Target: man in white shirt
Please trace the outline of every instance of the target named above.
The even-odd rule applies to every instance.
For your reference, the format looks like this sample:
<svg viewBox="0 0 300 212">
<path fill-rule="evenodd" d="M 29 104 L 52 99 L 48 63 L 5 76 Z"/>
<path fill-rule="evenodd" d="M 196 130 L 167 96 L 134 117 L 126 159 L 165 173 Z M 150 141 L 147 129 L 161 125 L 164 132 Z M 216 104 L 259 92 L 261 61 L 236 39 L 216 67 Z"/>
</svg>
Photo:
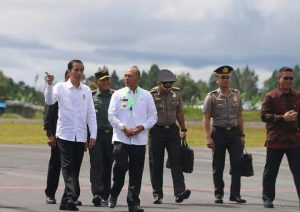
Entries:
<svg viewBox="0 0 300 212">
<path fill-rule="evenodd" d="M 56 136 L 57 138 L 57 143 L 60 151 L 62 172 L 65 184 L 65 190 L 61 201 L 60 210 L 68 210 L 77 211 L 78 199 L 80 194 L 79 179 L 79 174 L 84 152 L 85 144 L 87 140 L 87 126 L 89 127 L 90 133 L 90 139 L 88 143 L 90 148 L 94 146 L 96 142 L 97 127 L 95 110 L 92 97 L 91 91 L 89 87 L 80 83 L 83 75 L 84 68 L 83 63 L 79 60 L 73 60 L 68 63 L 69 77 L 69 81 L 58 83 L 56 85 L 52 86 L 54 76 L 47 73 L 47 85 L 45 91 L 45 102 L 47 105 L 51 105 L 57 102 L 59 107 L 58 116 Z"/>
<path fill-rule="evenodd" d="M 112 96 L 108 111 L 108 118 L 113 128 L 114 155 L 115 163 L 113 169 L 113 184 L 109 201 L 109 207 L 113 209 L 116 205 L 117 199 L 123 187 L 126 173 L 129 169 L 129 183 L 128 188 L 127 201 L 129 212 L 141 212 L 145 211 L 140 206 L 140 201 L 139 196 L 141 187 L 142 177 L 144 166 L 145 155 L 147 139 L 147 130 L 153 127 L 157 120 L 157 113 L 153 98 L 149 92 L 139 87 L 138 84 L 141 78 L 139 69 L 134 65 L 125 72 L 124 79 L 125 87 L 115 92 Z"/>
</svg>

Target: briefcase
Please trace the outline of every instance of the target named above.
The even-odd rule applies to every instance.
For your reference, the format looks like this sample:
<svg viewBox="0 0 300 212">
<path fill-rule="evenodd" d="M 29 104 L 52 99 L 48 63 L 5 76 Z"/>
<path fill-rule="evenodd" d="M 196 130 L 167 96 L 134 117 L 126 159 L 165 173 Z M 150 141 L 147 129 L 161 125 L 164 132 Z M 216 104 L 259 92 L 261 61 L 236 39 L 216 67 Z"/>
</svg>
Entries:
<svg viewBox="0 0 300 212">
<path fill-rule="evenodd" d="M 187 140 L 182 140 L 181 143 L 180 151 L 181 153 L 181 161 L 182 171 L 186 173 L 191 173 L 193 172 L 194 160 L 194 152 L 188 145 L 186 141 Z M 167 158 L 166 167 L 169 168 L 170 168 L 169 158 L 168 160 Z"/>
<path fill-rule="evenodd" d="M 242 155 L 241 156 L 241 176 L 249 177 L 254 175 L 253 163 L 252 158 L 252 154 L 249 154 L 244 146 L 244 151 Z M 230 175 L 231 173 L 231 168 L 230 170 Z"/>
</svg>

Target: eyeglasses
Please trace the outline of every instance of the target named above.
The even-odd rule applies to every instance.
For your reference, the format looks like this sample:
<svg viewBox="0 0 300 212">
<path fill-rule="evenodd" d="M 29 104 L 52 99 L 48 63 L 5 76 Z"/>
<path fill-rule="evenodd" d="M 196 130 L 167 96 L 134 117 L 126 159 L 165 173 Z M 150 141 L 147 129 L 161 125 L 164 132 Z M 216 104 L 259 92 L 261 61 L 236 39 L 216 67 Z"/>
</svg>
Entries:
<svg viewBox="0 0 300 212">
<path fill-rule="evenodd" d="M 288 80 L 292 81 L 293 79 L 293 77 L 283 77 L 284 80 Z"/>
<path fill-rule="evenodd" d="M 230 79 L 230 76 L 226 75 L 222 75 L 220 78 L 224 80 L 226 79 Z"/>
</svg>

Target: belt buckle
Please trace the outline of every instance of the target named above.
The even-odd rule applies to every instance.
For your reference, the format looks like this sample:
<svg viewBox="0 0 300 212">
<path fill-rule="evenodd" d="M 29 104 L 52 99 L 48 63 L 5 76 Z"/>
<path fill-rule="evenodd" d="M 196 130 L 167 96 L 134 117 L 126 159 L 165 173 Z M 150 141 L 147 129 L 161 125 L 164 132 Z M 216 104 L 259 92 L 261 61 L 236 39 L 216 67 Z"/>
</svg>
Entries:
<svg viewBox="0 0 300 212">
<path fill-rule="evenodd" d="M 231 127 L 226 127 L 226 130 L 229 131 L 231 130 Z"/>
<path fill-rule="evenodd" d="M 170 128 L 170 125 L 165 125 L 165 128 L 168 129 Z"/>
<path fill-rule="evenodd" d="M 109 134 L 111 131 L 112 130 L 106 129 L 105 128 L 104 133 Z"/>
</svg>

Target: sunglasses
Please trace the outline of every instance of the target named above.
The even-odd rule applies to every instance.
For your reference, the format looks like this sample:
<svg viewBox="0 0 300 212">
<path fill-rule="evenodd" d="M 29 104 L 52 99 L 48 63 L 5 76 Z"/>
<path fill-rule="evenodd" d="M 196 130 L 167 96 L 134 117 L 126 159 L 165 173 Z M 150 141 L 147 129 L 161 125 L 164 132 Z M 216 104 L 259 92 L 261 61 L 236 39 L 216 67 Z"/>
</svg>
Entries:
<svg viewBox="0 0 300 212">
<path fill-rule="evenodd" d="M 220 78 L 224 80 L 226 79 L 230 79 L 230 76 L 224 75 L 223 74 Z"/>
<path fill-rule="evenodd" d="M 292 81 L 293 79 L 293 77 L 283 77 L 284 80 L 288 80 Z"/>
</svg>

